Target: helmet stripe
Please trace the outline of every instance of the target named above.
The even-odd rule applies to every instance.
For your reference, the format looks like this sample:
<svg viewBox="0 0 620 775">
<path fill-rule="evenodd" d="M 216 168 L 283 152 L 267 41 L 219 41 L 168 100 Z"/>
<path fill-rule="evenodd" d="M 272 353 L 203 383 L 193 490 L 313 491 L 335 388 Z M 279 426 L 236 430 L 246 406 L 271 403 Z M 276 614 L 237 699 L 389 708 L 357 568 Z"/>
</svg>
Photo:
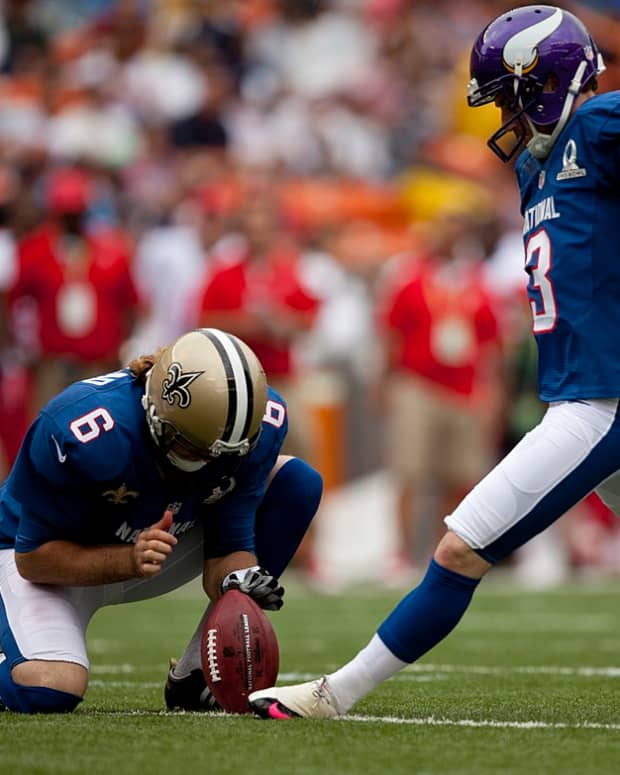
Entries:
<svg viewBox="0 0 620 775">
<path fill-rule="evenodd" d="M 229 404 L 225 428 L 221 437 L 222 441 L 233 443 L 237 443 L 244 438 L 243 433 L 249 423 L 248 419 L 248 409 L 251 404 L 246 377 L 248 368 L 246 360 L 235 346 L 233 337 L 217 329 L 206 328 L 200 330 L 213 344 L 219 354 L 227 376 Z"/>
<path fill-rule="evenodd" d="M 241 439 L 246 438 L 250 429 L 254 412 L 254 396 L 253 383 L 249 364 L 247 358 L 235 337 L 230 337 L 233 345 L 237 351 L 239 358 L 243 365 L 244 374 L 247 394 L 247 407 L 245 423 L 241 435 Z"/>
</svg>

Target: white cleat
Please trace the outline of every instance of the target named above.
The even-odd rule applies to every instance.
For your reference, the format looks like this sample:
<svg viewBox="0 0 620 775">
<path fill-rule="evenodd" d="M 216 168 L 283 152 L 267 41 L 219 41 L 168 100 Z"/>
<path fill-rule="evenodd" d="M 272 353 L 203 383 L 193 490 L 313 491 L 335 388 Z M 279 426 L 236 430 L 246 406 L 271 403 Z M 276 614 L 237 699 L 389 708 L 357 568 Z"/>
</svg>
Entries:
<svg viewBox="0 0 620 775">
<path fill-rule="evenodd" d="M 322 719 L 333 718 L 341 714 L 330 688 L 326 676 L 319 679 L 296 685 L 281 687 L 274 687 L 254 692 L 249 695 L 249 704 L 256 715 L 266 719 L 288 719 L 300 717 L 305 718 Z"/>
</svg>

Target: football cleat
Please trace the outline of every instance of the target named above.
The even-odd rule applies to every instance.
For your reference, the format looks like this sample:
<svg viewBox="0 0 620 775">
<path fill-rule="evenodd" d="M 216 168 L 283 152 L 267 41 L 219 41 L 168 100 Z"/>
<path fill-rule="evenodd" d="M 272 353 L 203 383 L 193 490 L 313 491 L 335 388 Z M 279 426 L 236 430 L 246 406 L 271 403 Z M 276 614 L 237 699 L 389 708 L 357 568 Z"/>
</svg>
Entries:
<svg viewBox="0 0 620 775">
<path fill-rule="evenodd" d="M 249 704 L 256 715 L 266 719 L 280 719 L 303 718 L 324 719 L 336 717 L 341 714 L 328 683 L 327 679 L 324 675 L 322 678 L 296 685 L 283 687 L 274 687 L 254 692 L 249 695 Z"/>
<path fill-rule="evenodd" d="M 193 670 L 186 676 L 181 678 L 174 676 L 174 669 L 177 663 L 175 659 L 170 659 L 170 666 L 164 692 L 165 703 L 169 710 L 179 710 L 209 712 L 222 710 L 208 688 L 201 668 Z"/>
</svg>

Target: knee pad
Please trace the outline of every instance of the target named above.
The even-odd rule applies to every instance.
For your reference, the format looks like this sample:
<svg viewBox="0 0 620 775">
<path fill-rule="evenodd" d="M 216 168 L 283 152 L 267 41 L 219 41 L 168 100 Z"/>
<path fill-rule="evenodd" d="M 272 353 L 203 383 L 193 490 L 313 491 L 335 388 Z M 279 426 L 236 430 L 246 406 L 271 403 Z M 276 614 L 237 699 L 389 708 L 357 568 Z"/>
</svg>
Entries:
<svg viewBox="0 0 620 775">
<path fill-rule="evenodd" d="M 290 562 L 317 511 L 322 496 L 323 484 L 321 475 L 309 464 L 298 458 L 292 458 L 279 469 L 269 486 L 257 513 L 256 524 L 256 551 L 259 562 L 275 576 L 279 576 Z"/>
<path fill-rule="evenodd" d="M 0 662 L 0 705 L 4 704 L 8 710 L 29 714 L 40 713 L 65 713 L 73 711 L 82 700 L 80 696 L 60 690 L 37 686 L 27 686 L 15 683 L 12 678 L 8 660 Z"/>
</svg>

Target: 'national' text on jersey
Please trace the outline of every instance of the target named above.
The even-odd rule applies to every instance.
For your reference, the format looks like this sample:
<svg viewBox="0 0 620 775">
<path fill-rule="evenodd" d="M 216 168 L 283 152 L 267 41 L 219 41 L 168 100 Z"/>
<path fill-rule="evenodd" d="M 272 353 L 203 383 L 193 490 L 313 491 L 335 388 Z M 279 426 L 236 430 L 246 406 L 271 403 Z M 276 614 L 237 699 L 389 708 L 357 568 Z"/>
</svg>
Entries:
<svg viewBox="0 0 620 775">
<path fill-rule="evenodd" d="M 129 543 L 135 543 L 139 534 L 143 528 L 135 529 L 125 521 L 118 529 L 115 534 L 118 537 L 123 541 Z M 195 526 L 197 520 L 189 520 L 191 521 L 179 522 L 173 522 L 168 532 L 174 535 L 180 535 L 186 532 Z"/>
<path fill-rule="evenodd" d="M 559 218 L 561 214 L 555 210 L 555 205 L 554 196 L 549 196 L 525 210 L 523 230 L 524 234 L 537 227 L 543 222 L 549 220 Z"/>
</svg>

